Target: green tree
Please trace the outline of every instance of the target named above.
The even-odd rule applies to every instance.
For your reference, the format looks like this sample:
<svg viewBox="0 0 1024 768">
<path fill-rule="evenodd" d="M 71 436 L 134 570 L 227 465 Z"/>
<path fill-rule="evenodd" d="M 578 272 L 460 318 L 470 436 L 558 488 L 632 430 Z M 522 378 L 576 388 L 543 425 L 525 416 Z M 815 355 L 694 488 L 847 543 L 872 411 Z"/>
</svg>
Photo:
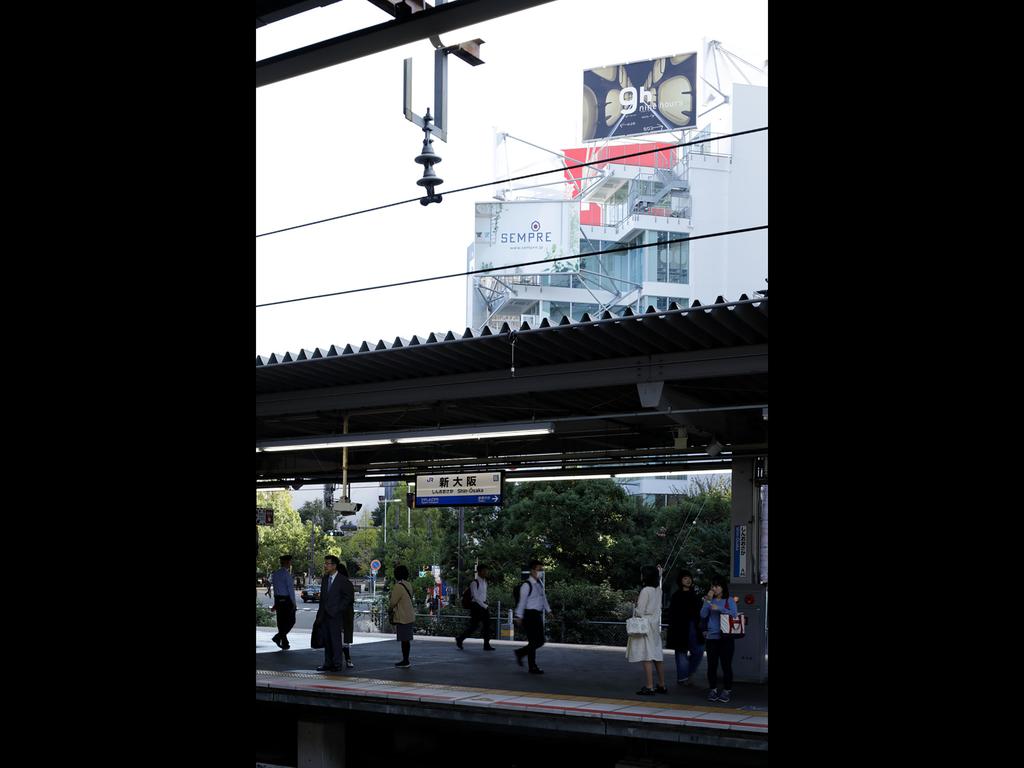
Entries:
<svg viewBox="0 0 1024 768">
<path fill-rule="evenodd" d="M 333 511 L 326 508 L 322 499 L 313 500 L 305 502 L 299 510 L 300 519 L 304 523 L 313 522 L 324 530 L 331 530 L 334 528 L 336 515 Z"/>
<path fill-rule="evenodd" d="M 259 526 L 259 547 L 257 559 L 257 572 L 266 575 L 279 567 L 279 556 L 290 553 L 296 558 L 300 553 L 291 550 L 295 530 L 301 530 L 301 521 L 292 508 L 292 495 L 290 491 L 275 491 L 273 492 L 257 492 L 256 507 L 271 507 L 274 511 L 274 524 L 269 526 Z"/>
<path fill-rule="evenodd" d="M 379 533 L 375 529 L 365 528 L 338 540 L 339 548 L 338 557 L 345 563 L 351 577 L 362 577 L 370 574 L 370 563 L 378 554 L 378 543 Z"/>
<path fill-rule="evenodd" d="M 504 573 L 513 573 L 516 578 L 534 555 L 544 561 L 552 576 L 567 581 L 598 583 L 605 582 L 612 567 L 614 547 L 620 536 L 630 531 L 633 505 L 621 487 L 609 480 L 514 484 L 508 489 L 506 506 L 499 510 L 487 508 L 467 510 L 465 526 L 468 540 L 464 548 L 469 563 L 478 558 Z"/>
<path fill-rule="evenodd" d="M 292 499 L 290 491 L 257 493 L 257 506 L 270 506 L 275 510 L 273 526 L 260 526 L 260 544 L 257 565 L 258 572 L 264 574 L 278 569 L 280 555 L 289 554 L 293 556 L 292 569 L 294 575 L 304 578 L 308 578 L 311 528 L 314 548 L 312 576 L 319 576 L 322 572 L 323 557 L 328 554 L 340 555 L 340 545 L 319 526 L 311 522 L 303 524 L 298 512 L 292 508 Z"/>
</svg>

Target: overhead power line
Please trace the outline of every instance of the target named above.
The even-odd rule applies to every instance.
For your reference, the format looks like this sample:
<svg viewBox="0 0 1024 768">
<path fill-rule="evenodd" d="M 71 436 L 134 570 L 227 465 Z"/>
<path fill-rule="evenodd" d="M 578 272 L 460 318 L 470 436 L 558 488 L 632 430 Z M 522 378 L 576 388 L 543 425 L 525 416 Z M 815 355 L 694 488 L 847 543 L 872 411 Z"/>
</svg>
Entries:
<svg viewBox="0 0 1024 768">
<path fill-rule="evenodd" d="M 568 166 L 512 177 L 500 179 L 442 192 L 444 196 L 495 185 L 504 184 L 557 172 L 561 172 L 615 161 L 693 145 L 751 134 L 768 130 L 768 125 L 760 128 L 673 144 L 666 145 L 653 149 L 640 151 Z M 421 196 L 395 202 L 331 217 L 258 234 L 254 237 L 259 238 L 337 220 L 420 201 Z"/>
<path fill-rule="evenodd" d="M 467 276 L 498 271 L 505 271 L 519 267 L 550 263 L 584 257 L 604 255 L 625 252 L 631 250 L 731 235 L 767 229 L 768 225 L 758 226 L 675 239 L 645 244 L 638 244 L 600 251 L 532 261 L 423 278 L 314 295 L 257 304 L 256 309 L 260 308 L 370 291 Z"/>
</svg>

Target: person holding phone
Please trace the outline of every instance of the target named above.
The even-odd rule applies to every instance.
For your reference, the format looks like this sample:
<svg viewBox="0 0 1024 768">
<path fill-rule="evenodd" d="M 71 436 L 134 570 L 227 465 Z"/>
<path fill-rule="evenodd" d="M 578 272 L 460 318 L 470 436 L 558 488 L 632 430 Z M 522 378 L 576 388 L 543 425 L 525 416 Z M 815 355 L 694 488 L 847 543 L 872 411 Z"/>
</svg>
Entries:
<svg viewBox="0 0 1024 768">
<path fill-rule="evenodd" d="M 711 587 L 703 599 L 703 603 L 700 613 L 701 618 L 708 620 L 707 638 L 708 680 L 710 688 L 707 699 L 712 702 L 719 701 L 725 703 L 730 701 L 733 678 L 732 663 L 735 647 L 735 639 L 729 635 L 722 636 L 720 628 L 720 619 L 723 612 L 734 617 L 739 615 L 735 603 L 730 597 L 727 579 L 719 576 L 711 578 Z M 720 661 L 723 672 L 723 688 L 719 690 L 717 674 Z"/>
</svg>

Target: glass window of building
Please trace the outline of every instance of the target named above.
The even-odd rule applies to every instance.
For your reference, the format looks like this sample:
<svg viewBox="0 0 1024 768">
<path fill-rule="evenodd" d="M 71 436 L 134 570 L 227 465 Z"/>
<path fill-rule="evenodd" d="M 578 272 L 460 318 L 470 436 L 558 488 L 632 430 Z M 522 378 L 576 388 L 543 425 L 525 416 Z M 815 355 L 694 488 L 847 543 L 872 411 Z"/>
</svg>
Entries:
<svg viewBox="0 0 1024 768">
<path fill-rule="evenodd" d="M 657 257 L 657 282 L 670 282 L 669 275 L 669 259 L 670 249 L 667 241 L 669 238 L 669 233 L 665 232 L 658 232 L 656 249 Z"/>
<path fill-rule="evenodd" d="M 549 308 L 550 307 L 548 316 L 550 321 L 554 324 L 558 324 L 564 316 L 569 316 L 571 311 L 570 302 L 565 302 L 553 301 L 549 303 Z"/>
<path fill-rule="evenodd" d="M 669 240 L 680 239 L 676 234 L 665 232 L 657 232 L 657 282 L 683 283 L 688 285 L 689 241 L 668 243 Z"/>
<path fill-rule="evenodd" d="M 599 319 L 599 304 L 593 303 L 573 302 L 571 318 L 578 322 L 582 318 L 583 314 L 588 313 L 592 319 Z"/>
</svg>

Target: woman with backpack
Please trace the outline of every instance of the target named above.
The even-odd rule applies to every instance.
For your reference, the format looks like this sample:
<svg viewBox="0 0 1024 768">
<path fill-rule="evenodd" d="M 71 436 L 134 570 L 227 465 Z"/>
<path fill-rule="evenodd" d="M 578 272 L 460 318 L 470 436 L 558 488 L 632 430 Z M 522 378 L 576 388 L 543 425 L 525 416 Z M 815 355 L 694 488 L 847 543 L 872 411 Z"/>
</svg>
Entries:
<svg viewBox="0 0 1024 768">
<path fill-rule="evenodd" d="M 407 580 L 409 576 L 409 569 L 403 565 L 398 565 L 394 571 L 396 582 L 390 590 L 389 599 L 389 606 L 393 613 L 392 623 L 396 626 L 396 640 L 400 642 L 404 658 L 394 666 L 401 668 L 410 668 L 409 657 L 415 619 L 411 588 Z"/>
<path fill-rule="evenodd" d="M 662 579 L 662 566 L 653 567 L 648 565 L 641 569 L 642 588 L 637 601 L 635 615 L 647 619 L 648 627 L 645 635 L 630 635 L 627 642 L 626 657 L 629 662 L 643 662 L 646 679 L 646 686 L 637 691 L 637 695 L 652 696 L 656 693 L 667 694 L 663 668 L 663 654 L 661 633 Z M 653 687 L 652 665 L 657 672 L 659 683 L 657 688 Z"/>
<path fill-rule="evenodd" d="M 707 619 L 707 644 L 709 693 L 707 699 L 712 702 L 717 701 L 725 703 L 730 701 L 733 677 L 732 670 L 732 662 L 735 646 L 735 639 L 731 636 L 721 634 L 721 617 L 723 613 L 735 617 L 739 615 L 734 600 L 730 598 L 727 579 L 717 576 L 711 578 L 711 588 L 705 597 L 700 613 L 701 619 Z M 724 688 L 717 689 L 717 668 L 720 660 L 722 666 Z"/>
</svg>

